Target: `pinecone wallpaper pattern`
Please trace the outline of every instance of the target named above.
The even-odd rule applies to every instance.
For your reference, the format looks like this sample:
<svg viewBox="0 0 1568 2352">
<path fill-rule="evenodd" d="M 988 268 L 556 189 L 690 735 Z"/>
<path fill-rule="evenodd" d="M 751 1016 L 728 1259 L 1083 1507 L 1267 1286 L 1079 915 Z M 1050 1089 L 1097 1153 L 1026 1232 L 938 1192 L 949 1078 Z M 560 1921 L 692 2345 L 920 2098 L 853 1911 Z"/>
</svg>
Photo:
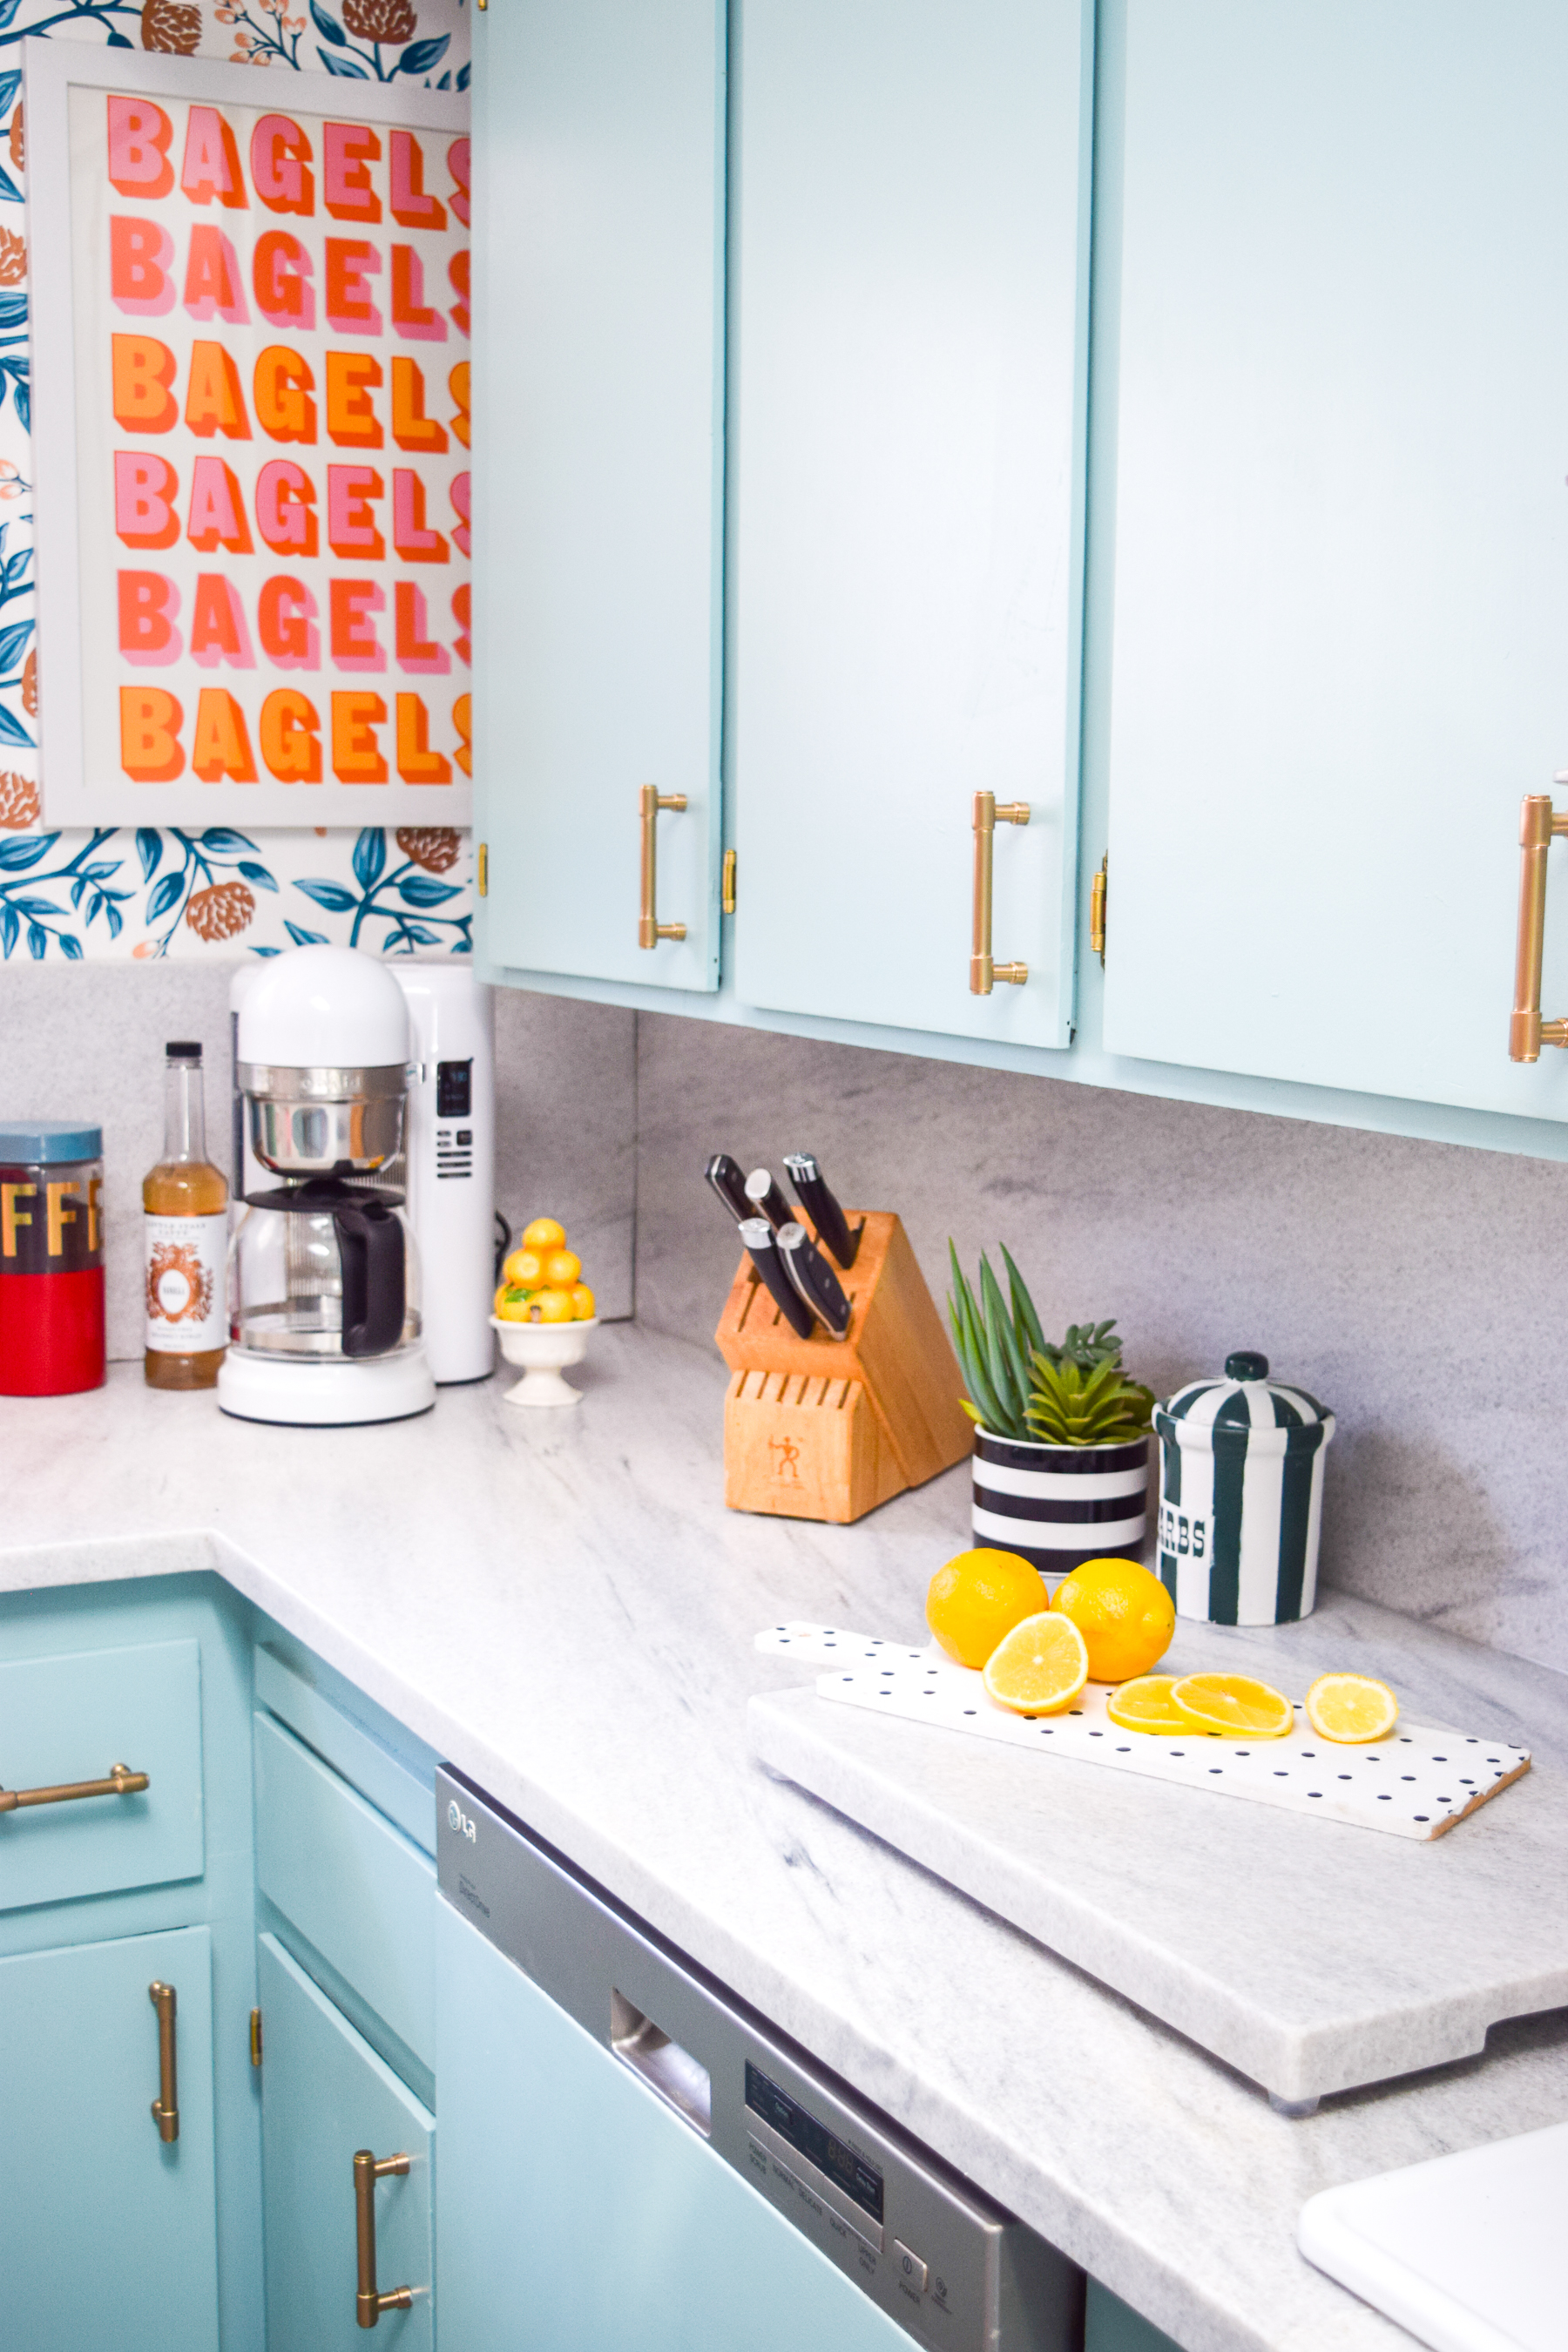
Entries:
<svg viewBox="0 0 1568 2352">
<path fill-rule="evenodd" d="M 468 0 L 75 0 L 64 17 L 56 0 L 24 0 L 0 29 L 0 957 L 109 960 L 276 953 L 291 944 L 327 940 L 387 954 L 437 955 L 471 951 L 473 879 L 469 835 L 447 827 L 270 830 L 247 835 L 229 827 L 44 829 L 37 782 L 37 657 L 33 636 L 30 406 L 24 188 L 26 127 L 20 91 L 20 41 L 68 21 L 71 37 L 176 55 L 199 54 L 271 68 L 459 90 L 468 87 Z"/>
</svg>

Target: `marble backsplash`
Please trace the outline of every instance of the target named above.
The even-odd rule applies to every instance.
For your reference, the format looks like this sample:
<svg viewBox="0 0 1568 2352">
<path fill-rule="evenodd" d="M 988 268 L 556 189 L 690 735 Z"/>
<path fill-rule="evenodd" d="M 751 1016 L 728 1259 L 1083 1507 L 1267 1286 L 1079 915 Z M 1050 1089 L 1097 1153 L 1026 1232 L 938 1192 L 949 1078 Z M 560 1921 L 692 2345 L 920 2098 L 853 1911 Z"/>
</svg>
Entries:
<svg viewBox="0 0 1568 2352">
<path fill-rule="evenodd" d="M 1340 1426 L 1327 1460 L 1323 1580 L 1500 1648 L 1568 1671 L 1568 1276 L 1550 1242 L 1568 1206 L 1568 1166 L 1134 1095 L 498 990 L 499 1202 L 512 1223 L 547 1207 L 565 1218 L 609 1317 L 632 1312 L 641 1320 L 707 1350 L 737 1259 L 732 1234 L 701 1177 L 707 1156 L 725 1148 L 748 1167 L 813 1149 L 847 1204 L 897 1209 L 940 1301 L 950 1234 L 967 1265 L 1005 1239 L 1027 1275 L 1047 1325 L 1115 1314 L 1131 1370 L 1163 1393 L 1247 1345 L 1333 1408 Z M 139 1177 L 160 1148 L 162 1044 L 172 1035 L 204 1039 L 215 1154 L 220 1157 L 228 1086 L 227 965 L 171 962 L 124 966 L 0 965 L 0 1112 L 100 1118 L 106 1133 L 111 1353 L 138 1355 Z"/>
<path fill-rule="evenodd" d="M 847 1204 L 898 1210 L 940 1303 L 951 1234 L 967 1267 L 1005 1240 L 1029 1281 L 1047 1328 L 1086 1317 L 1117 1316 L 1131 1370 L 1163 1394 L 1245 1345 L 1333 1408 L 1340 1426 L 1328 1457 L 1321 1566 L 1325 1580 L 1496 1646 L 1568 1671 L 1568 1262 L 1559 1266 L 1551 1237 L 1568 1209 L 1568 1167 L 1500 1154 L 1185 1104 L 673 1018 L 638 1017 L 637 1319 L 708 1345 L 737 1261 L 732 1232 L 700 1179 L 710 1152 L 728 1149 L 747 1167 L 814 1150 Z"/>
</svg>

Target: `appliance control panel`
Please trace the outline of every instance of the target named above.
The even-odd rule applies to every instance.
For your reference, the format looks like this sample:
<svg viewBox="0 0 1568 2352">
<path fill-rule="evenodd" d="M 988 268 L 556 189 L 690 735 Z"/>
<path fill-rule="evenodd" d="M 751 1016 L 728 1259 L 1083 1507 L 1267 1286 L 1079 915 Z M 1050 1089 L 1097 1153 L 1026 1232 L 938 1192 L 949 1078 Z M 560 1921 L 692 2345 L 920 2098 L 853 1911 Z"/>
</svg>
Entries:
<svg viewBox="0 0 1568 2352">
<path fill-rule="evenodd" d="M 1066 2352 L 1081 2342 L 1083 2276 L 1064 2256 L 1005 2213 L 622 1906 L 457 1772 L 443 1767 L 437 1776 L 439 1885 L 443 1896 L 735 2169 L 916 2340 L 938 2352 Z"/>
</svg>

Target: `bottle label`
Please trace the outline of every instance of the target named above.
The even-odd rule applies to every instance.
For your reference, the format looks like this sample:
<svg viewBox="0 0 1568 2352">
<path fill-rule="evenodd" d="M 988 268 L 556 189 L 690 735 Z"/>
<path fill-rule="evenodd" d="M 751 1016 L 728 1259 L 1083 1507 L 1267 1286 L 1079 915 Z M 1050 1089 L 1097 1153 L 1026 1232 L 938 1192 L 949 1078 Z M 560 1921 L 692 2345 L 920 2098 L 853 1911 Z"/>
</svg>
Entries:
<svg viewBox="0 0 1568 2352">
<path fill-rule="evenodd" d="M 150 1350 L 183 1354 L 208 1352 L 226 1347 L 228 1339 L 226 1290 L 226 1264 L 228 1229 L 226 1211 L 185 1217 L 145 1214 L 146 1282 L 146 1346 Z"/>
</svg>

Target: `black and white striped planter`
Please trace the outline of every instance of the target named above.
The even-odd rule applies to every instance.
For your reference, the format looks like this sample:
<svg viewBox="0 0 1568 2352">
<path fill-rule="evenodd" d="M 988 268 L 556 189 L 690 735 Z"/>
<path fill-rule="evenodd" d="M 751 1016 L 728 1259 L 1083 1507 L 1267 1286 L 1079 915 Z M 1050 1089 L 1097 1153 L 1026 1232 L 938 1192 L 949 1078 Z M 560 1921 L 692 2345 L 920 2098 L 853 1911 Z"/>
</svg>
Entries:
<svg viewBox="0 0 1568 2352">
<path fill-rule="evenodd" d="M 1268 1360 L 1250 1351 L 1236 1351 L 1226 1360 L 1225 1379 L 1191 1381 L 1154 1410 L 1154 1426 L 1162 1446 L 1158 1570 L 1180 1616 L 1231 1625 L 1264 1625 L 1296 1622 L 1311 1612 L 1315 1601 L 1325 1453 L 1335 1429 L 1334 1415 L 1306 1391 L 1269 1381 Z"/>
<path fill-rule="evenodd" d="M 1141 1558 L 1147 1521 L 1150 1439 L 1146 1436 L 1118 1444 L 1079 1447 L 996 1437 L 980 1426 L 975 1432 L 972 1523 L 976 1545 L 1016 1551 L 1048 1579 L 1057 1579 L 1089 1559 L 1105 1557 Z"/>
</svg>

